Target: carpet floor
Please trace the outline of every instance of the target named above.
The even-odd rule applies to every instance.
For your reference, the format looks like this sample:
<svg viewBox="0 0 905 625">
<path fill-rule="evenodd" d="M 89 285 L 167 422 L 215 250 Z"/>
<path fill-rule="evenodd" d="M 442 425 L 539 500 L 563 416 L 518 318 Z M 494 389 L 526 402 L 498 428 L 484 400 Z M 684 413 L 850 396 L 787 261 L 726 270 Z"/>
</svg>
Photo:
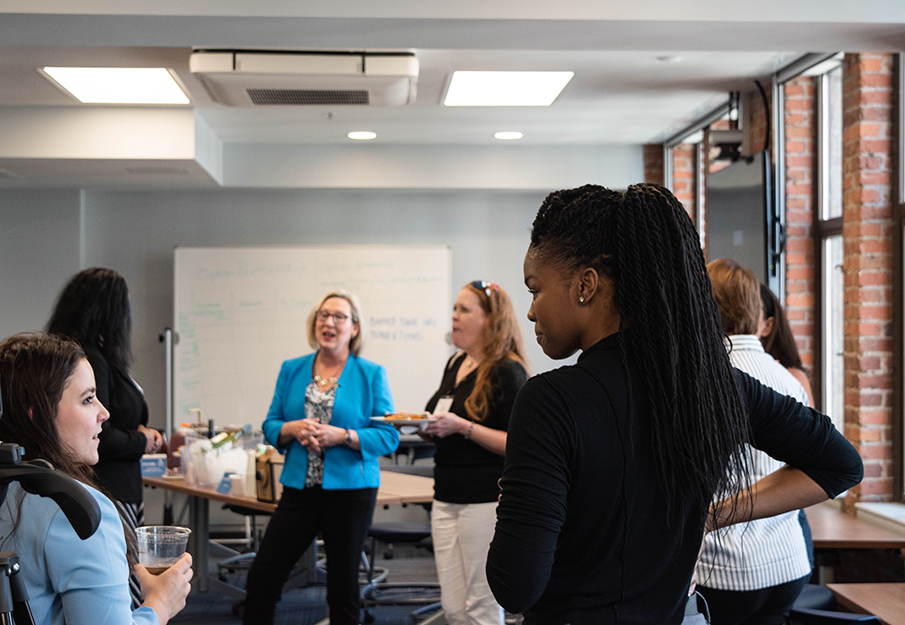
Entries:
<svg viewBox="0 0 905 625">
<path fill-rule="evenodd" d="M 322 585 L 286 591 L 277 607 L 274 625 L 314 625 L 327 617 L 326 600 L 326 590 Z M 393 559 L 382 558 L 385 546 L 378 544 L 378 556 L 376 566 L 390 569 L 386 582 L 437 582 L 437 577 L 432 555 L 428 550 L 411 546 L 395 546 Z M 169 622 L 175 625 L 182 624 L 203 625 L 210 624 L 241 625 L 241 618 L 234 613 L 235 598 L 213 591 L 202 593 L 193 592 L 189 597 L 186 608 Z M 371 614 L 374 618 L 373 625 L 412 625 L 411 611 L 417 607 L 409 606 L 378 605 L 371 608 Z M 244 586 L 244 572 L 231 575 L 228 581 L 235 585 Z M 216 563 L 212 561 L 211 571 L 216 570 Z"/>
</svg>

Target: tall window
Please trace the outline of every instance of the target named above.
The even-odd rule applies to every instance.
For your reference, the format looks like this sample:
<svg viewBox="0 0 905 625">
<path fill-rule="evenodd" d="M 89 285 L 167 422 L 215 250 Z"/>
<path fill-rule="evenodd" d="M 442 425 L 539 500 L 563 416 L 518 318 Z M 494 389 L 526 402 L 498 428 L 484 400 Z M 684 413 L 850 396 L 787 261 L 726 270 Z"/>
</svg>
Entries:
<svg viewBox="0 0 905 625">
<path fill-rule="evenodd" d="M 905 501 L 905 54 L 901 53 L 897 57 L 898 93 L 898 141 L 897 186 L 896 201 L 894 205 L 894 222 L 898 227 L 898 236 L 895 242 L 896 264 L 898 272 L 893 284 L 894 318 L 893 329 L 893 355 L 896 365 L 893 380 L 893 400 L 897 416 L 894 420 L 897 432 L 894 454 L 897 464 L 895 473 L 894 490 L 900 500 Z"/>
<path fill-rule="evenodd" d="M 844 423 L 844 297 L 843 264 L 844 250 L 842 232 L 842 129 L 842 67 L 838 67 L 815 77 L 818 99 L 818 206 L 815 230 L 820 290 L 819 380 L 817 384 L 819 391 L 818 400 L 823 411 L 830 415 L 838 429 L 842 430 Z"/>
<path fill-rule="evenodd" d="M 822 330 L 821 342 L 822 348 L 822 378 L 820 386 L 822 390 L 822 408 L 832 419 L 837 428 L 842 432 L 844 424 L 844 329 L 843 237 L 841 233 L 824 237 L 822 248 L 822 278 L 821 282 L 822 302 Z"/>
</svg>

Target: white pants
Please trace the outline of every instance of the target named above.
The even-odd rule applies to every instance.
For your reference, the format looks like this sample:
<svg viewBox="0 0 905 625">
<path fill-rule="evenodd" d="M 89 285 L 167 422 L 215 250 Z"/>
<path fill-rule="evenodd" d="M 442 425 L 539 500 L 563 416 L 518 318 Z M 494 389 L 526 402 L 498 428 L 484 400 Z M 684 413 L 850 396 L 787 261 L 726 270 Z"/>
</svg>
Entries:
<svg viewBox="0 0 905 625">
<path fill-rule="evenodd" d="M 441 601 L 448 625 L 504 625 L 504 612 L 494 598 L 487 582 L 485 568 L 489 546 L 494 533 L 497 502 L 473 504 L 457 504 L 434 501 L 432 508 L 432 537 L 438 577 L 441 588 Z"/>
</svg>

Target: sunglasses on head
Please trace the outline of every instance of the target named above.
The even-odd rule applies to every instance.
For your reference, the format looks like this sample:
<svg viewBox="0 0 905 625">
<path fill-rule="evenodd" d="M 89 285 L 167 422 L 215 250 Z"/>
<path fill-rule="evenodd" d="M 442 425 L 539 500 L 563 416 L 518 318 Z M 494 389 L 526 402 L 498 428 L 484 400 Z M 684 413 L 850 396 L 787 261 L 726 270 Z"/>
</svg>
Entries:
<svg viewBox="0 0 905 625">
<path fill-rule="evenodd" d="M 474 281 L 469 285 L 478 290 L 483 290 L 487 297 L 490 298 L 491 296 L 491 287 L 498 293 L 500 293 L 500 286 L 496 282 L 484 281 Z"/>
</svg>

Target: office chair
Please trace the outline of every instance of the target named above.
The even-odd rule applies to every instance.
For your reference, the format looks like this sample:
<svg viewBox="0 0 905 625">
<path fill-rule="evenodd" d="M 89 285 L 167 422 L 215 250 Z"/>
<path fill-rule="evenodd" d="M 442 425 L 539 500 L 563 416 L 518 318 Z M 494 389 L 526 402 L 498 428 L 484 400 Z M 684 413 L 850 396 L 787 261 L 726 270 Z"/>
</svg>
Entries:
<svg viewBox="0 0 905 625">
<path fill-rule="evenodd" d="M 414 544 L 430 548 L 431 527 L 429 523 L 409 522 L 385 522 L 372 524 L 367 532 L 371 540 L 370 552 L 366 560 L 367 581 L 361 592 L 361 601 L 366 623 L 373 623 L 374 617 L 370 613 L 370 607 L 376 605 L 406 605 L 427 606 L 412 613 L 413 622 L 422 615 L 428 615 L 439 609 L 439 584 L 435 582 L 383 582 L 389 572 L 376 568 L 375 561 L 378 541 L 385 543 L 387 547 L 384 557 L 388 559 L 393 557 L 393 544 Z M 383 470 L 422 475 L 429 477 L 433 477 L 433 466 L 409 465 L 387 465 Z M 429 504 L 424 507 L 429 510 Z"/>
<path fill-rule="evenodd" d="M 242 506 L 231 504 L 224 504 L 223 509 L 231 511 L 246 517 L 250 523 L 250 529 L 247 534 L 246 539 L 250 551 L 243 553 L 236 552 L 235 555 L 226 558 L 218 563 L 218 574 L 221 580 L 225 580 L 225 572 L 232 572 L 242 569 L 249 569 L 258 549 L 259 543 L 259 534 L 257 524 L 257 516 L 260 515 L 270 516 L 270 513 Z"/>
<path fill-rule="evenodd" d="M 437 604 L 439 600 L 439 584 L 435 582 L 387 582 L 375 577 L 379 570 L 374 566 L 378 541 L 391 545 L 395 543 L 418 544 L 431 537 L 430 523 L 402 522 L 373 523 L 367 532 L 371 540 L 370 553 L 367 562 L 367 582 L 361 592 L 361 601 L 366 623 L 373 622 L 373 617 L 370 613 L 370 607 L 376 605 L 430 605 Z M 380 578 L 386 578 L 385 573 Z"/>
<path fill-rule="evenodd" d="M 836 608 L 836 602 L 835 597 L 832 592 L 827 587 L 814 584 L 807 584 L 802 591 L 792 606 L 792 610 L 818 610 L 831 611 Z"/>
</svg>

